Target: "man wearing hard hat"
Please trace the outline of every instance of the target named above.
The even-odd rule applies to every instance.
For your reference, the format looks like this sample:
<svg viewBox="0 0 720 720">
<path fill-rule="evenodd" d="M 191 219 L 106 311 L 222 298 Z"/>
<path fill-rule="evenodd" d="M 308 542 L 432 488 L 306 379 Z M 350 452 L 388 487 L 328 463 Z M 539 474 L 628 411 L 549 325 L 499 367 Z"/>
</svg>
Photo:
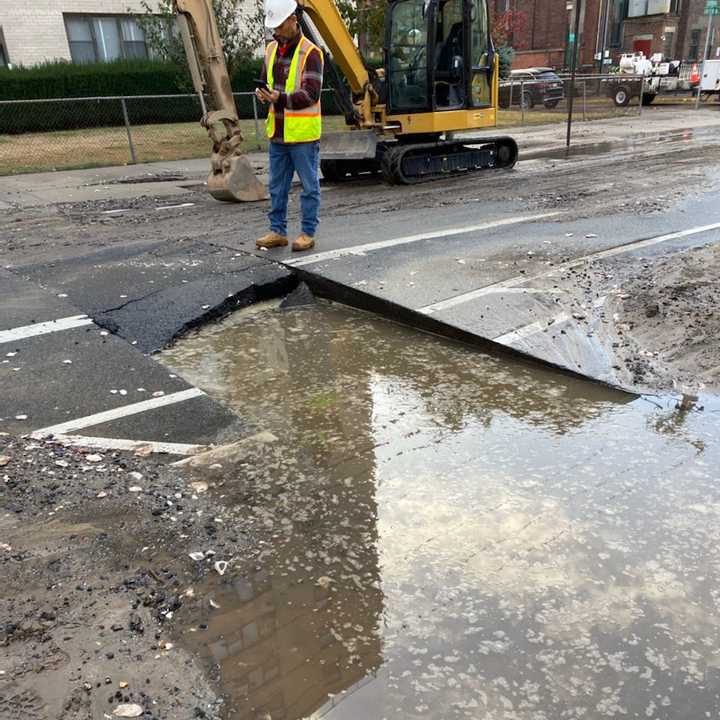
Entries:
<svg viewBox="0 0 720 720">
<path fill-rule="evenodd" d="M 314 237 L 319 219 L 320 194 L 319 177 L 319 142 L 321 135 L 321 112 L 320 99 L 322 86 L 323 64 L 322 51 L 302 34 L 298 17 L 299 11 L 295 0 L 265 0 L 265 24 L 273 33 L 274 40 L 267 46 L 262 77 L 267 86 L 256 89 L 257 96 L 261 102 L 269 104 L 267 123 L 267 134 L 270 141 L 269 151 L 270 167 L 269 189 L 271 197 L 270 232 L 255 242 L 260 249 L 287 246 L 287 217 L 288 197 L 293 176 L 296 172 L 303 187 L 301 195 L 302 231 L 292 244 L 292 251 L 303 251 L 314 247 Z"/>
</svg>

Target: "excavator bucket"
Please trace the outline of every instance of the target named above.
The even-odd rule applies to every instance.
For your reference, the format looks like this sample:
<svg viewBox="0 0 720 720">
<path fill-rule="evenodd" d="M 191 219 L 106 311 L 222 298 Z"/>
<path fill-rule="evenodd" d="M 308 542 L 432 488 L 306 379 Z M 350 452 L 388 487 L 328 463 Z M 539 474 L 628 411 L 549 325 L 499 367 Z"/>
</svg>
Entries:
<svg viewBox="0 0 720 720">
<path fill-rule="evenodd" d="M 217 200 L 233 202 L 251 202 L 265 200 L 268 196 L 266 187 L 257 178 L 254 171 L 247 158 L 241 154 L 226 159 L 220 172 L 213 172 L 209 175 L 207 183 L 210 194 Z"/>
</svg>

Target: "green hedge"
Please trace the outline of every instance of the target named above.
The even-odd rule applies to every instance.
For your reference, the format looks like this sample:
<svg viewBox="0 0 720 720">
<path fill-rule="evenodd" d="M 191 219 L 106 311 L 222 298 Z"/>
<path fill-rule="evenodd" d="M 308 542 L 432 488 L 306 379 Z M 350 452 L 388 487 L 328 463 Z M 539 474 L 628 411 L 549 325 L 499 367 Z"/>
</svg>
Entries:
<svg viewBox="0 0 720 720">
<path fill-rule="evenodd" d="M 137 60 L 82 65 L 60 62 L 30 68 L 0 69 L 0 100 L 17 100 L 124 96 L 131 125 L 157 123 L 186 122 L 200 119 L 201 111 L 196 97 L 137 100 L 131 96 L 193 93 L 187 70 L 172 64 L 149 60 Z M 14 134 L 123 125 L 122 104 L 118 101 L 77 99 L 67 103 L 20 103 L 0 106 L 0 134 Z M 253 80 L 261 73 L 262 61 L 254 58 L 233 74 L 231 81 L 234 92 L 247 92 L 254 89 Z M 241 118 L 253 118 L 252 100 L 248 97 L 237 97 L 236 104 Z M 327 114 L 338 114 L 333 94 L 323 93 L 323 111 Z"/>
<path fill-rule="evenodd" d="M 131 60 L 92 64 L 74 64 L 67 62 L 53 62 L 29 68 L 0 69 L 0 100 L 43 99 L 54 98 L 188 93 L 193 91 L 187 69 L 167 62 L 148 60 Z M 235 92 L 251 91 L 254 87 L 252 80 L 260 75 L 263 60 L 251 59 L 232 75 L 231 82 Z"/>
<path fill-rule="evenodd" d="M 150 60 L 133 60 L 91 64 L 74 64 L 66 62 L 48 63 L 30 68 L 0 69 L 0 100 L 36 99 L 120 95 L 168 94 L 188 91 L 190 87 L 186 70 L 168 63 Z"/>
</svg>

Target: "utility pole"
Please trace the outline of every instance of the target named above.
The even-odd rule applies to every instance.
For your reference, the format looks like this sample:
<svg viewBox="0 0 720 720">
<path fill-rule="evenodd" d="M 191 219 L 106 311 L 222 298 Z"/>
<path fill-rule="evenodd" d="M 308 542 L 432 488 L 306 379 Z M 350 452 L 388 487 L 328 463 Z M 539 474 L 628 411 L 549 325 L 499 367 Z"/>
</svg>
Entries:
<svg viewBox="0 0 720 720">
<path fill-rule="evenodd" d="M 708 16 L 708 23 L 702 67 L 700 73 L 700 82 L 698 86 L 695 105 L 695 109 L 699 108 L 700 99 L 702 84 L 702 79 L 705 73 L 705 65 L 708 57 L 713 26 L 713 22 L 714 16 L 720 14 L 720 4 L 719 0 L 706 0 L 706 4 L 704 14 Z"/>
<path fill-rule="evenodd" d="M 571 65 L 570 95 L 568 101 L 568 111 L 567 128 L 566 147 L 570 148 L 573 109 L 575 90 L 575 83 L 577 67 L 579 36 L 579 30 L 581 10 L 581 0 L 575 0 L 574 17 L 574 31 L 571 35 L 570 42 L 572 48 Z"/>
<path fill-rule="evenodd" d="M 596 40 L 596 59 L 598 63 L 598 74 L 602 74 L 604 67 L 605 49 L 607 41 L 607 28 L 608 24 L 610 7 L 612 0 L 600 0 L 598 11 L 598 26 Z"/>
</svg>

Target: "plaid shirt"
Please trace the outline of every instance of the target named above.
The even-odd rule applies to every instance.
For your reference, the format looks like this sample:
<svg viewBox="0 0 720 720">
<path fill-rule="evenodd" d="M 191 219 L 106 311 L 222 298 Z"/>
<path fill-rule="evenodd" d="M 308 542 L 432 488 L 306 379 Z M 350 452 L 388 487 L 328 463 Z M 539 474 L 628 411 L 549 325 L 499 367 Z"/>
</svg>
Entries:
<svg viewBox="0 0 720 720">
<path fill-rule="evenodd" d="M 319 52 L 314 49 L 309 52 L 306 61 L 300 90 L 289 94 L 285 92 L 285 86 L 294 52 L 300 40 L 300 35 L 295 41 L 286 46 L 279 46 L 275 58 L 273 69 L 274 89 L 280 92 L 280 97 L 274 106 L 275 112 L 275 131 L 271 141 L 283 143 L 284 123 L 284 108 L 299 110 L 306 108 L 319 101 L 322 89 L 323 69 L 322 59 Z M 263 67 L 261 79 L 267 81 L 267 68 Z"/>
</svg>

